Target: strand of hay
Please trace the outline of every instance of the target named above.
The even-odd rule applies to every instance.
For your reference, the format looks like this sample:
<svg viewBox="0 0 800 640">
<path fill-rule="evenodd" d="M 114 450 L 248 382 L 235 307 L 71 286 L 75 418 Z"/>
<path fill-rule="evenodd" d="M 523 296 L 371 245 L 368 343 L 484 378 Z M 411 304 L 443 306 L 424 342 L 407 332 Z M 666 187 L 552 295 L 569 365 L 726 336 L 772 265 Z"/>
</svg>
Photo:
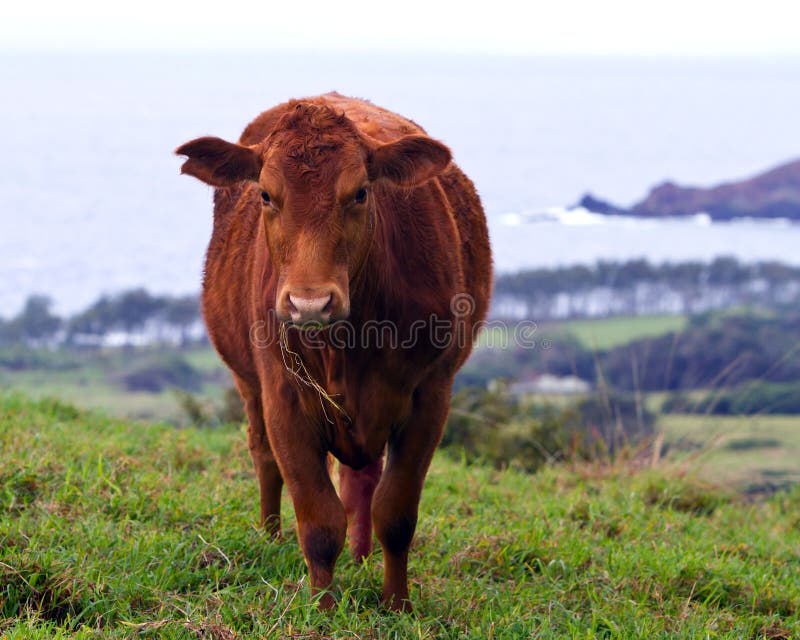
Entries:
<svg viewBox="0 0 800 640">
<path fill-rule="evenodd" d="M 326 401 L 350 422 L 350 418 L 341 405 L 335 401 L 331 395 L 310 375 L 300 355 L 289 347 L 287 328 L 285 323 L 280 323 L 280 331 L 279 344 L 284 366 L 291 375 L 303 384 L 317 391 L 320 398 L 321 407 L 326 419 L 330 424 L 334 424 L 326 412 L 324 401 Z"/>
</svg>

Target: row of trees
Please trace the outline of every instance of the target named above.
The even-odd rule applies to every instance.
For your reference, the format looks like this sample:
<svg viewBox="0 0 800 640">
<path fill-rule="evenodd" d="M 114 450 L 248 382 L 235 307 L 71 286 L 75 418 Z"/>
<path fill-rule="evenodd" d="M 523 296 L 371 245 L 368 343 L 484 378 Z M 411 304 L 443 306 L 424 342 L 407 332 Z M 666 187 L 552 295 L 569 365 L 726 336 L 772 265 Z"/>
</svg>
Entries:
<svg viewBox="0 0 800 640">
<path fill-rule="evenodd" d="M 52 300 L 46 296 L 36 295 L 29 297 L 21 311 L 9 320 L 0 320 L 0 345 L 24 343 L 33 346 L 58 345 L 101 345 L 114 335 L 119 343 L 134 342 L 167 342 L 183 345 L 191 342 L 205 339 L 201 321 L 198 297 L 193 295 L 183 296 L 165 296 L 153 295 L 141 288 L 114 295 L 104 295 L 84 311 L 67 318 L 61 317 L 53 312 Z"/>
<path fill-rule="evenodd" d="M 694 313 L 744 304 L 777 307 L 800 303 L 800 268 L 776 262 L 743 263 L 732 257 L 720 257 L 708 263 L 696 262 L 653 264 L 643 259 L 624 262 L 601 261 L 592 266 L 577 266 L 528 270 L 517 273 L 498 276 L 496 281 L 493 314 L 500 317 L 526 317 L 541 320 L 560 318 L 612 315 L 638 315 L 652 313 Z"/>
<path fill-rule="evenodd" d="M 649 313 L 700 313 L 713 309 L 744 305 L 781 308 L 800 303 L 800 268 L 773 262 L 745 264 L 734 258 L 722 257 L 708 263 L 694 262 L 654 265 L 644 260 L 621 262 L 599 262 L 595 265 L 532 270 L 497 276 L 492 313 L 493 318 L 528 318 L 540 321 L 563 318 L 614 315 L 637 315 Z M 62 318 L 53 313 L 50 298 L 31 295 L 20 314 L 10 320 L 0 320 L 0 344 L 24 342 L 30 344 L 100 344 L 113 334 L 124 341 L 185 343 L 204 338 L 197 296 L 156 296 L 141 288 L 119 294 L 103 296 L 87 309 L 69 318 Z"/>
</svg>

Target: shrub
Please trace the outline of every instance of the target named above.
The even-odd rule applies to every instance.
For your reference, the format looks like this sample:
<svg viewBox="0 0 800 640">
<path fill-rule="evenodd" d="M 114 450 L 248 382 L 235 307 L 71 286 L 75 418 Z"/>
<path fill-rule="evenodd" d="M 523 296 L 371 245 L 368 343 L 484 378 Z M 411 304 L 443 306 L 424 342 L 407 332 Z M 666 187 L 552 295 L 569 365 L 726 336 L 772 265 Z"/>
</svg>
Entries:
<svg viewBox="0 0 800 640">
<path fill-rule="evenodd" d="M 246 420 L 244 404 L 239 393 L 235 387 L 227 387 L 224 393 L 222 404 L 217 411 L 217 417 L 223 423 L 229 423 L 240 424 Z"/>
<path fill-rule="evenodd" d="M 200 373 L 189 363 L 183 358 L 176 354 L 166 354 L 147 358 L 122 374 L 120 379 L 128 391 L 141 391 L 157 393 L 171 387 L 191 391 L 199 390 L 202 380 Z"/>
<path fill-rule="evenodd" d="M 512 396 L 504 390 L 490 391 L 465 387 L 454 395 L 448 420 L 441 446 L 469 459 L 487 461 L 496 467 L 513 466 L 532 472 L 548 461 L 607 458 L 616 454 L 627 445 L 634 444 L 652 432 L 653 416 L 628 396 L 588 396 L 567 407 L 559 407 Z"/>
<path fill-rule="evenodd" d="M 12 371 L 35 370 L 62 371 L 75 369 L 80 366 L 79 360 L 72 354 L 64 350 L 53 350 L 41 348 L 33 348 L 21 343 L 0 348 L 0 368 Z"/>
<path fill-rule="evenodd" d="M 221 403 L 216 405 L 193 394 L 179 389 L 174 390 L 175 397 L 181 410 L 189 424 L 200 427 L 215 426 L 230 424 L 242 424 L 246 419 L 243 402 L 240 395 L 235 387 L 229 387 L 225 389 Z"/>
<path fill-rule="evenodd" d="M 687 330 L 680 334 L 671 333 L 653 338 L 645 338 L 614 348 L 601 357 L 602 374 L 615 388 L 631 390 L 679 390 L 700 389 L 720 385 L 733 386 L 749 381 L 762 379 L 768 382 L 790 382 L 800 379 L 800 351 L 797 347 L 797 337 L 800 333 L 800 314 L 795 312 L 776 316 L 753 313 L 728 315 L 711 314 L 695 317 Z"/>
<path fill-rule="evenodd" d="M 193 394 L 179 389 L 175 389 L 174 394 L 180 408 L 190 424 L 196 426 L 206 426 L 210 421 L 209 413 L 201 400 Z"/>
</svg>

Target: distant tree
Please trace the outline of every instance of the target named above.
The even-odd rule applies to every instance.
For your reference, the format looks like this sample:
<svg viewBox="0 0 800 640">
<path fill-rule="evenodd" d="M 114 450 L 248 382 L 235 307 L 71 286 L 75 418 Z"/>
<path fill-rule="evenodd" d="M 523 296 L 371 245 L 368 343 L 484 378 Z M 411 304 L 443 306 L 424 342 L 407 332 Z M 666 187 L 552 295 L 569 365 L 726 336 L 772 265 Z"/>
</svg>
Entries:
<svg viewBox="0 0 800 640">
<path fill-rule="evenodd" d="M 13 322 L 0 319 L 0 345 L 7 345 L 19 342 L 19 333 L 18 328 Z"/>
<path fill-rule="evenodd" d="M 115 330 L 130 332 L 143 328 L 146 323 L 164 311 L 168 305 L 169 299 L 152 295 L 142 288 L 138 288 L 112 296 L 103 295 L 87 309 L 71 318 L 68 324 L 68 339 L 72 339 L 77 335 L 92 335 L 101 336 Z"/>
<path fill-rule="evenodd" d="M 51 312 L 52 301 L 49 297 L 41 295 L 32 295 L 27 300 L 23 309 L 11 322 L 11 331 L 26 341 L 41 342 L 53 338 L 62 325 L 62 319 Z"/>
<path fill-rule="evenodd" d="M 641 258 L 625 262 L 599 261 L 593 267 L 575 266 L 531 269 L 512 274 L 503 274 L 496 277 L 495 290 L 498 297 L 503 296 L 503 308 L 518 308 L 519 301 L 525 305 L 528 316 L 541 320 L 564 317 L 576 317 L 601 313 L 624 314 L 663 313 L 665 306 L 675 312 L 699 313 L 709 309 L 743 305 L 764 305 L 773 308 L 783 308 L 797 303 L 800 298 L 800 268 L 773 262 L 743 264 L 733 257 L 722 256 L 709 263 L 695 261 L 655 265 Z"/>
<path fill-rule="evenodd" d="M 708 283 L 714 285 L 737 285 L 741 284 L 745 281 L 752 278 L 752 273 L 750 268 L 740 263 L 735 257 L 723 257 L 717 258 L 710 263 L 708 269 Z"/>
<path fill-rule="evenodd" d="M 122 293 L 116 301 L 116 314 L 117 322 L 128 332 L 141 328 L 157 313 L 165 308 L 167 302 L 164 298 L 151 295 L 143 287 Z"/>
<path fill-rule="evenodd" d="M 643 282 L 647 282 L 655 280 L 657 269 L 651 266 L 650 263 L 643 259 L 632 260 L 622 265 L 618 272 L 618 276 L 616 282 L 616 288 L 629 288 Z"/>
<path fill-rule="evenodd" d="M 68 341 L 73 339 L 75 335 L 102 335 L 113 330 L 116 319 L 114 311 L 114 303 L 110 296 L 103 295 L 94 303 L 82 312 L 70 318 L 67 329 Z"/>
<path fill-rule="evenodd" d="M 167 300 L 164 306 L 163 314 L 165 322 L 178 328 L 181 333 L 181 344 L 185 346 L 188 342 L 188 332 L 191 326 L 200 319 L 200 306 L 198 297 L 193 295 L 188 295 Z"/>
<path fill-rule="evenodd" d="M 773 261 L 765 261 L 756 264 L 754 267 L 754 274 L 772 283 L 780 284 L 797 279 L 800 274 L 800 268 Z"/>
</svg>

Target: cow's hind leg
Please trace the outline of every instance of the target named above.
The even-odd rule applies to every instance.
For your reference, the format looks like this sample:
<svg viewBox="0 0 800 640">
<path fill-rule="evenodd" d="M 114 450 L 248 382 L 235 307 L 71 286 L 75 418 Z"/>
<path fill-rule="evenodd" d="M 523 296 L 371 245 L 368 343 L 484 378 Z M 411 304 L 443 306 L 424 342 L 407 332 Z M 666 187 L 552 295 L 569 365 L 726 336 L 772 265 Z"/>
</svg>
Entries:
<svg viewBox="0 0 800 640">
<path fill-rule="evenodd" d="M 339 482 L 340 496 L 346 512 L 348 524 L 347 533 L 351 552 L 355 560 L 359 562 L 364 560 L 372 551 L 372 535 L 371 506 L 373 494 L 380 479 L 383 463 L 382 458 L 360 470 L 355 470 L 343 464 L 339 464 Z"/>
<path fill-rule="evenodd" d="M 245 410 L 248 420 L 248 445 L 250 453 L 259 482 L 260 492 L 260 523 L 271 536 L 277 536 L 280 532 L 280 506 L 283 481 L 278 466 L 271 450 L 266 431 L 260 393 L 252 388 L 239 378 L 235 377 L 236 383 L 245 404 Z"/>
<path fill-rule="evenodd" d="M 408 551 L 416 528 L 419 502 L 425 477 L 435 449 L 440 439 L 448 411 L 452 379 L 425 382 L 415 393 L 412 412 L 407 422 L 390 438 L 385 470 L 375 492 L 372 507 L 372 517 L 376 533 L 383 549 L 384 563 L 384 576 L 382 598 L 384 604 L 392 609 L 410 611 L 407 571 Z"/>
</svg>

